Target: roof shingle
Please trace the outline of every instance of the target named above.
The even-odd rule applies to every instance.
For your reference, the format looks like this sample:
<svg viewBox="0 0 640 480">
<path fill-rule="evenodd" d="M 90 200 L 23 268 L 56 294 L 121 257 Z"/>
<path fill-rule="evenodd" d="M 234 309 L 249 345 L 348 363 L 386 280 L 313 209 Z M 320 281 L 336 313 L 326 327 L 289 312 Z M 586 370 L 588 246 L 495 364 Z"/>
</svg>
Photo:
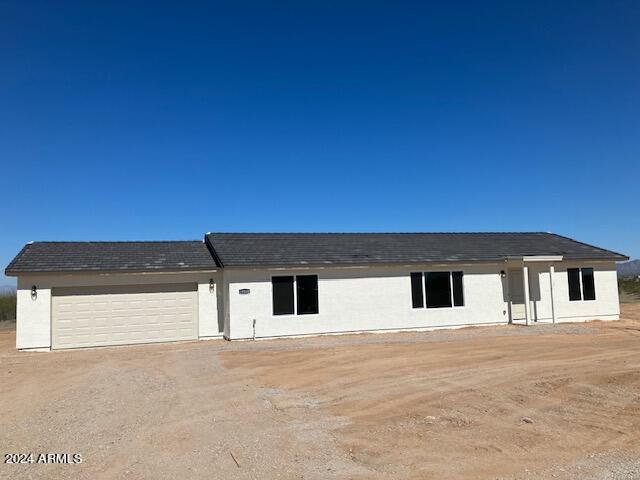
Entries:
<svg viewBox="0 0 640 480">
<path fill-rule="evenodd" d="M 534 255 L 561 255 L 566 259 L 592 259 L 625 260 L 626 256 L 551 233 L 532 232 L 528 233 L 208 233 L 205 238 L 217 257 L 218 264 L 225 267 L 263 266 L 340 265 L 419 263 L 450 261 L 487 261 Z"/>
<path fill-rule="evenodd" d="M 23 273 L 48 272 L 134 271 L 158 271 L 207 270 L 216 269 L 216 264 L 203 241 L 153 241 L 151 242 L 35 242 L 27 244 L 8 266 L 5 271 L 6 275 L 17 275 Z"/>
<path fill-rule="evenodd" d="M 499 261 L 514 257 L 541 255 L 562 255 L 566 260 L 577 259 L 628 260 L 626 256 L 551 233 L 533 232 L 529 233 L 208 233 L 204 241 L 104 242 L 36 242 L 27 244 L 6 268 L 6 275 L 43 272 L 152 271 L 212 270 L 221 267 L 268 267 L 418 263 L 467 261 Z"/>
</svg>

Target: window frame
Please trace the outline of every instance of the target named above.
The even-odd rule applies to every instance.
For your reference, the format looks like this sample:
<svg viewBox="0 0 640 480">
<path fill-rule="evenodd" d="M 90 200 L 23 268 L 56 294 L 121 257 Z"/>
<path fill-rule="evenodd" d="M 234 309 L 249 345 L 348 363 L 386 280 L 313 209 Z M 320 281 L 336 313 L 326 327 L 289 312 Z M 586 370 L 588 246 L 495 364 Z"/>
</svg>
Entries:
<svg viewBox="0 0 640 480">
<path fill-rule="evenodd" d="M 285 316 L 295 315 L 296 311 L 296 290 L 295 275 L 271 275 L 271 288 L 272 310 L 272 316 L 280 317 Z M 276 313 L 275 297 L 274 278 L 282 279 L 283 278 L 288 278 L 292 278 L 291 287 L 292 285 L 293 300 L 292 305 L 293 313 Z"/>
<path fill-rule="evenodd" d="M 466 296 L 465 294 L 464 279 L 465 275 L 463 270 L 454 270 L 450 272 L 451 293 L 452 303 L 452 308 L 455 307 L 459 308 L 465 306 L 465 300 Z M 455 305 L 455 294 L 454 277 L 454 273 L 460 273 L 460 286 L 462 297 L 462 305 Z"/>
<path fill-rule="evenodd" d="M 295 315 L 319 315 L 319 278 L 317 274 L 305 274 L 303 275 L 295 275 L 294 282 L 294 287 L 295 293 L 294 297 L 295 303 Z M 298 281 L 298 277 L 315 278 L 315 312 L 300 312 L 300 304 L 298 292 L 300 288 Z"/>
<path fill-rule="evenodd" d="M 566 269 L 567 275 L 567 290 L 569 302 L 591 302 L 597 300 L 596 288 L 595 273 L 596 271 L 594 267 L 569 267 Z M 580 292 L 580 299 L 571 299 L 570 292 L 571 292 L 569 272 L 571 270 L 578 270 L 578 284 Z M 593 283 L 593 298 L 587 299 L 585 298 L 584 289 L 584 270 L 591 270 L 591 274 Z"/>
<path fill-rule="evenodd" d="M 596 293 L 595 276 L 595 269 L 592 267 L 580 267 L 580 277 L 581 289 L 582 301 L 596 301 L 597 297 Z M 593 286 L 593 298 L 588 298 L 590 299 L 585 298 L 584 279 L 584 270 L 591 270 L 591 278 Z"/>
<path fill-rule="evenodd" d="M 425 285 L 424 272 L 410 272 L 410 283 L 411 301 L 412 309 L 421 309 L 425 308 Z M 420 298 L 414 298 L 414 280 L 419 277 Z M 415 300 L 419 300 L 419 304 L 417 307 Z"/>
<path fill-rule="evenodd" d="M 308 274 L 275 274 L 270 276 L 271 284 L 271 296 L 272 300 L 271 317 L 287 317 L 308 316 L 319 315 L 319 306 L 320 302 L 319 295 L 320 276 L 316 273 L 310 273 Z M 293 277 L 293 313 L 277 314 L 274 313 L 273 295 L 273 279 L 279 277 Z M 298 313 L 298 292 L 297 277 L 300 276 L 316 276 L 317 294 L 317 313 Z"/>
<path fill-rule="evenodd" d="M 466 297 L 465 274 L 464 270 L 429 270 L 420 272 L 414 271 L 409 273 L 410 281 L 410 304 L 412 310 L 428 309 L 432 310 L 445 309 L 461 309 L 466 308 Z M 451 306 L 435 307 L 431 307 L 427 306 L 427 273 L 449 273 L 449 291 Z M 413 307 L 413 288 L 411 276 L 413 274 L 419 274 L 421 275 L 422 299 L 422 307 Z M 461 278 L 462 305 L 455 305 L 453 274 L 455 272 L 461 272 Z"/>
</svg>

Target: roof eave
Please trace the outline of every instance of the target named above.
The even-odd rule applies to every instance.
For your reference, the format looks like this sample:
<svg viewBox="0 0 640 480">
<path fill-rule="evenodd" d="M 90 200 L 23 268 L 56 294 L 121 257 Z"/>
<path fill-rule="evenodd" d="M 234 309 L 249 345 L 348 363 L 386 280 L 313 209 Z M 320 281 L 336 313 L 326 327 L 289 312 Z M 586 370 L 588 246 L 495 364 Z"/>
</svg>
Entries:
<svg viewBox="0 0 640 480">
<path fill-rule="evenodd" d="M 338 268 L 353 267 L 382 266 L 417 265 L 429 264 L 466 263 L 488 263 L 503 262 L 526 259 L 530 261 L 531 256 L 501 256 L 503 257 L 481 258 L 424 260 L 414 261 L 397 261 L 391 262 L 381 261 L 359 262 L 347 263 L 343 262 L 309 263 L 275 263 L 247 264 L 225 263 L 224 269 L 238 268 L 271 269 L 277 268 L 281 269 L 294 268 L 327 268 L 334 267 Z M 622 261 L 629 260 L 629 257 L 621 256 L 596 257 L 592 256 L 582 257 L 570 257 L 559 255 L 552 255 L 550 256 L 538 256 L 540 261 L 544 260 L 550 262 L 577 261 Z"/>
<path fill-rule="evenodd" d="M 218 266 L 204 267 L 161 268 L 152 268 L 142 269 L 134 268 L 108 269 L 93 269 L 89 268 L 77 269 L 36 270 L 5 270 L 5 275 L 9 277 L 18 277 L 22 275 L 67 274 L 142 274 L 165 273 L 190 273 L 197 272 L 201 273 L 208 272 L 216 272 L 220 270 Z"/>
</svg>

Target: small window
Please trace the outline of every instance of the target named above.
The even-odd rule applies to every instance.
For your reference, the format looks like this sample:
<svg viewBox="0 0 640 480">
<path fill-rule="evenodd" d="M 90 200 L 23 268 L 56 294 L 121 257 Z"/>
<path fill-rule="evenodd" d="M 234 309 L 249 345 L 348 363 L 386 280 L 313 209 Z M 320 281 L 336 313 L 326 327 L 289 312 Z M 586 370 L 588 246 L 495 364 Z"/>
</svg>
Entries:
<svg viewBox="0 0 640 480">
<path fill-rule="evenodd" d="M 318 279 L 317 275 L 301 275 L 296 277 L 297 291 L 297 315 L 312 314 L 318 314 Z"/>
<path fill-rule="evenodd" d="M 273 302 L 273 315 L 287 315 L 294 314 L 294 291 L 293 286 L 294 280 L 294 276 L 281 276 L 272 278 Z"/>
<path fill-rule="evenodd" d="M 424 308 L 423 289 L 423 276 L 421 272 L 412 272 L 411 275 L 411 283 L 412 305 L 413 308 Z"/>
<path fill-rule="evenodd" d="M 595 291 L 594 272 L 593 268 L 584 268 L 580 269 L 576 268 L 568 268 L 567 272 L 569 291 L 569 301 L 591 300 L 595 300 Z"/>
<path fill-rule="evenodd" d="M 454 306 L 464 306 L 463 283 L 463 272 L 462 271 L 452 272 L 453 301 Z"/>
<path fill-rule="evenodd" d="M 577 301 L 582 299 L 580 284 L 580 270 L 577 268 L 568 268 L 567 271 L 568 280 L 569 296 L 569 301 Z"/>
<path fill-rule="evenodd" d="M 451 293 L 450 276 L 450 272 L 430 272 L 426 274 L 425 284 L 426 282 L 426 304 L 427 308 L 435 308 L 452 307 L 452 302 Z"/>
<path fill-rule="evenodd" d="M 581 268 L 582 282 L 583 300 L 595 300 L 595 292 L 594 273 L 593 268 Z"/>
</svg>

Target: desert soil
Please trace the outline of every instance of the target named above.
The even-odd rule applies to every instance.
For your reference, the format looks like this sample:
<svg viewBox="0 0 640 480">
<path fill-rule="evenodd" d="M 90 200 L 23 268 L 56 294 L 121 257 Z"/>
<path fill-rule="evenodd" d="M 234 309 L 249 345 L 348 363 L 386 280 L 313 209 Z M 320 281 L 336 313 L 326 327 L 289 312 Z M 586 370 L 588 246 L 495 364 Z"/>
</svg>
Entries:
<svg viewBox="0 0 640 480">
<path fill-rule="evenodd" d="M 78 464 L 0 464 L 0 478 L 157 479 L 167 478 L 248 479 L 541 479 L 611 479 L 640 478 L 640 304 L 626 304 L 620 321 L 526 327 L 507 326 L 415 333 L 337 336 L 251 342 L 211 341 L 39 353 L 15 352 L 15 331 L 0 331 L 0 438 L 2 458 L 11 453 L 80 453 L 83 461 Z"/>
</svg>

